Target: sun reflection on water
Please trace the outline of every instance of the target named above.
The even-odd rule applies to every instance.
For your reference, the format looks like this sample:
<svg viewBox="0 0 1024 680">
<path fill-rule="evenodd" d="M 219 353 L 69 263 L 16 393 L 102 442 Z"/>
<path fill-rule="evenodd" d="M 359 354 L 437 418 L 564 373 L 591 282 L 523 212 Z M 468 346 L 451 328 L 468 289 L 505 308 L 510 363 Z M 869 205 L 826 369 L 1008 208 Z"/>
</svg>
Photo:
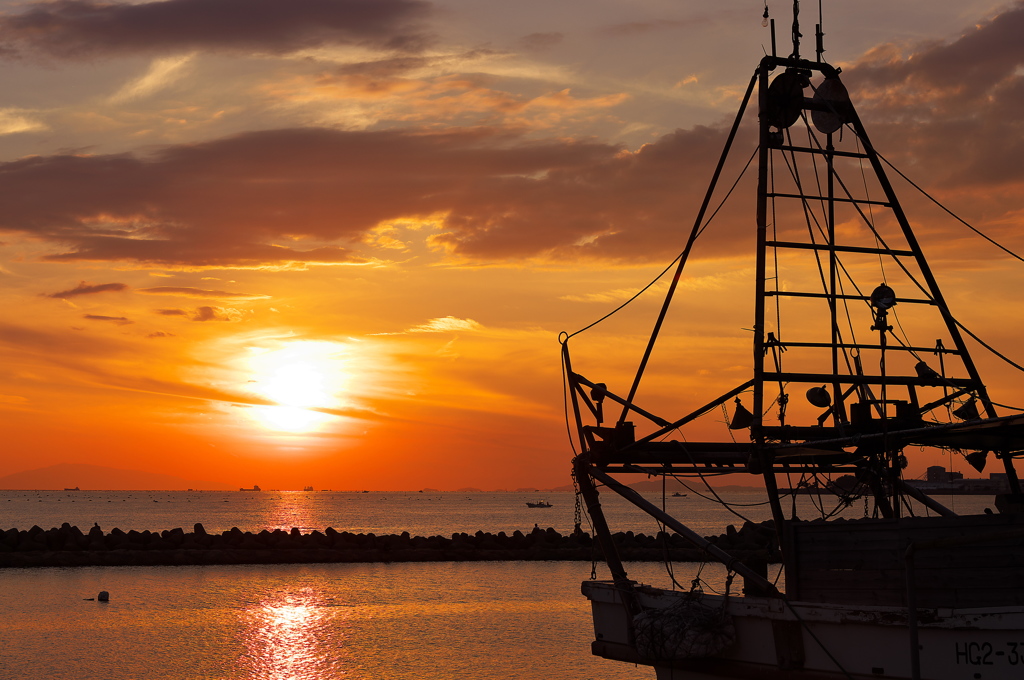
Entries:
<svg viewBox="0 0 1024 680">
<path fill-rule="evenodd" d="M 261 601 L 244 610 L 242 635 L 245 653 L 238 662 L 249 679 L 256 680 L 309 680 L 345 676 L 341 661 L 342 646 L 339 641 L 344 635 L 345 628 L 338 614 L 345 609 L 331 606 L 317 589 L 306 589 L 298 591 L 270 593 Z"/>
<path fill-rule="evenodd" d="M 280 530 L 289 531 L 294 527 L 299 528 L 301 532 L 307 533 L 315 529 L 323 530 L 324 526 L 318 524 L 318 519 L 314 514 L 310 506 L 314 497 L 307 492 L 287 491 L 280 491 L 276 497 L 271 497 L 264 516 L 261 523 L 270 531 Z"/>
</svg>

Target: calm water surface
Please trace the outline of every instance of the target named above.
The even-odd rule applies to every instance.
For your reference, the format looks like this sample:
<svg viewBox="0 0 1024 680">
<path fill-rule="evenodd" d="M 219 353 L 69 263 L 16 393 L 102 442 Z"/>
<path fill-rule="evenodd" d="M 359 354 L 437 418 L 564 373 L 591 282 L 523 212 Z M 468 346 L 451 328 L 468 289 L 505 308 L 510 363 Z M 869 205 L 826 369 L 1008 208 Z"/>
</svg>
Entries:
<svg viewBox="0 0 1024 680">
<path fill-rule="evenodd" d="M 591 575 L 591 564 L 576 562 L 279 565 L 0 569 L 0 679 L 114 680 L 154 679 L 353 680 L 470 678 L 477 680 L 630 680 L 654 677 L 648 669 L 599 659 L 588 653 L 592 632 L 587 601 L 579 593 L 580 582 Z M 530 530 L 534 523 L 566 533 L 573 529 L 573 494 L 551 494 L 552 509 L 528 509 L 524 502 L 541 498 L 522 494 L 368 494 L 259 492 L 46 492 L 0 491 L 0 528 L 52 527 L 67 521 L 86 529 L 96 523 L 105 528 L 162 530 L 202 522 L 211 531 L 292 528 L 363 532 L 445 536 L 457 532 Z M 699 533 L 710 534 L 743 521 L 718 505 L 688 493 L 686 498 L 648 494 L 649 499 L 680 515 Z M 615 528 L 653 533 L 659 528 L 616 498 L 607 498 L 606 510 Z M 770 514 L 755 491 L 728 494 L 737 511 L 758 522 Z M 666 588 L 672 585 L 661 564 L 631 564 L 631 577 Z M 991 497 L 950 497 L 942 501 L 966 514 L 983 510 Z M 802 518 L 816 517 L 815 500 L 800 496 L 795 509 Z M 717 567 L 700 573 L 710 588 L 721 588 L 723 575 Z M 676 580 L 686 585 L 695 574 L 696 565 L 676 565 Z M 111 593 L 109 604 L 86 600 L 103 589 Z M 855 503 L 844 516 L 863 516 L 863 506 Z M 597 577 L 607 576 L 602 564 Z"/>
<path fill-rule="evenodd" d="M 167 679 L 353 680 L 469 678 L 483 680 L 622 680 L 654 677 L 648 670 L 591 657 L 589 606 L 579 593 L 579 582 L 589 576 L 589 565 L 578 563 L 498 563 L 471 563 L 217 566 L 205 567 L 134 567 L 4 570 L 0 601 L 5 623 L 0 628 L 0 677 L 30 680 L 60 678 L 88 680 Z M 110 603 L 84 600 L 102 590 L 110 591 Z"/>
</svg>

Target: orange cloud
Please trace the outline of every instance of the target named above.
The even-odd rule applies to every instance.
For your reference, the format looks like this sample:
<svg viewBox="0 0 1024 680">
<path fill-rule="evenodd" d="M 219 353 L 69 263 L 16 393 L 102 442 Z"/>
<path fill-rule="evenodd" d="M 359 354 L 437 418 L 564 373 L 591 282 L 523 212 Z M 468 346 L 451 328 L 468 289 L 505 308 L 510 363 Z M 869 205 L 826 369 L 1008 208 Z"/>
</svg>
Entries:
<svg viewBox="0 0 1024 680">
<path fill-rule="evenodd" d="M 503 90 L 496 87 L 499 77 L 475 73 L 449 73 L 452 68 L 466 68 L 465 60 L 481 56 L 481 51 L 464 55 L 399 58 L 347 66 L 311 79 L 300 78 L 266 87 L 266 91 L 274 99 L 306 104 L 311 102 L 340 101 L 373 104 L 371 115 L 374 119 L 418 123 L 425 121 L 464 125 L 495 125 L 540 130 L 608 116 L 608 110 L 621 105 L 629 99 L 629 95 L 618 93 L 589 97 L 573 96 L 569 88 L 532 96 Z"/>
<path fill-rule="evenodd" d="M 445 316 L 447 317 L 431 319 L 426 323 L 412 328 L 407 332 L 416 333 L 439 333 L 444 332 L 477 331 L 482 330 L 482 325 L 471 319 L 464 319 L 451 316 Z"/>
</svg>

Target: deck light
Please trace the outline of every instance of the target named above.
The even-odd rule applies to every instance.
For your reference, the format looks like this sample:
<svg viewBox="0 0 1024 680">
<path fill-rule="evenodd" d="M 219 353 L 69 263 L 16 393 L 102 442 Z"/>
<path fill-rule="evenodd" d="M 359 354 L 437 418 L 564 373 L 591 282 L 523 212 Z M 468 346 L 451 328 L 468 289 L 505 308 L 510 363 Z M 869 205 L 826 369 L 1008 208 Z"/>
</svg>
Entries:
<svg viewBox="0 0 1024 680">
<path fill-rule="evenodd" d="M 966 421 L 978 419 L 980 416 L 975 398 L 972 395 L 969 399 L 957 408 L 952 411 L 953 415 L 962 420 Z"/>
<path fill-rule="evenodd" d="M 806 395 L 808 402 L 814 406 L 821 408 L 828 408 L 831 404 L 831 397 L 825 386 L 813 387 L 807 390 Z"/>
<path fill-rule="evenodd" d="M 870 305 L 883 313 L 896 305 L 896 295 L 892 288 L 882 283 L 872 293 L 870 297 Z"/>
<path fill-rule="evenodd" d="M 754 417 L 752 413 L 744 407 L 738 396 L 735 400 L 736 408 L 731 422 L 728 427 L 732 430 L 744 429 L 748 427 L 753 423 Z"/>
</svg>

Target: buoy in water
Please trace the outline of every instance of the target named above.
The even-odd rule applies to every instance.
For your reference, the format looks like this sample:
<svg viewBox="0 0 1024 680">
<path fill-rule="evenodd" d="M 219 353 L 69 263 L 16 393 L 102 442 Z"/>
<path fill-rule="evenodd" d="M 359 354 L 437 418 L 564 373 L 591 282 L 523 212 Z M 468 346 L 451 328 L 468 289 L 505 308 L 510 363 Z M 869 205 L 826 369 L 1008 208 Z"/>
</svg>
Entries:
<svg viewBox="0 0 1024 680">
<path fill-rule="evenodd" d="M 109 602 L 109 591 L 100 591 L 96 599 L 101 602 Z"/>
</svg>

